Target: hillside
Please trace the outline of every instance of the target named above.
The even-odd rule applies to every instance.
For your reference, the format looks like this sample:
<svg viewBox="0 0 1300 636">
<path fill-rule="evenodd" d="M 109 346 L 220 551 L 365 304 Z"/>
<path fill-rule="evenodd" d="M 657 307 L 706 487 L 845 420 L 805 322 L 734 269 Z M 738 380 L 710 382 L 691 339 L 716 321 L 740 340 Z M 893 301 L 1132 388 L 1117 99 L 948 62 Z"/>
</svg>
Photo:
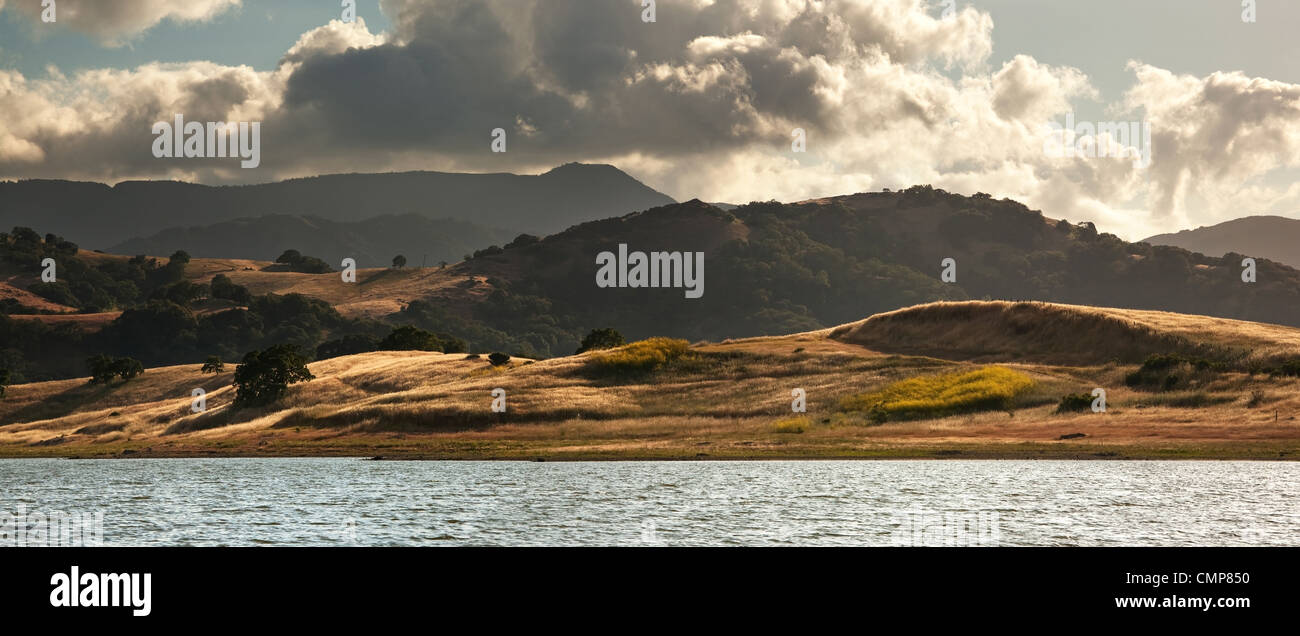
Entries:
<svg viewBox="0 0 1300 636">
<path fill-rule="evenodd" d="M 613 327 L 632 340 L 664 335 L 694 341 L 815 331 L 922 303 L 979 299 L 1046 302 L 1167 312 L 1300 327 L 1300 271 L 1260 259 L 1255 283 L 1242 282 L 1239 259 L 1208 257 L 1178 248 L 1126 242 L 1091 225 L 1051 219 L 1018 203 L 977 194 L 968 197 L 920 186 L 899 192 L 864 193 L 795 203 L 755 202 L 727 211 L 696 200 L 581 224 L 545 237 L 520 236 L 506 244 L 475 250 L 469 259 L 443 268 L 363 269 L 356 284 L 344 282 L 337 273 L 299 273 L 245 261 L 190 259 L 184 267 L 160 260 L 78 253 L 85 264 L 65 262 L 69 282 L 40 288 L 45 299 L 96 314 L 125 310 L 121 318 L 83 339 L 65 331 L 22 329 L 0 318 L 0 338 L 9 338 L 10 367 L 27 379 L 56 379 L 78 370 L 87 357 L 103 352 L 134 357 L 154 366 L 197 362 L 212 354 L 233 361 L 252 349 L 288 341 L 310 353 L 327 341 L 352 336 L 383 336 L 393 325 L 409 325 L 524 358 L 545 358 L 570 354 L 591 329 Z M 618 252 L 622 244 L 628 252 L 702 254 L 703 275 L 692 298 L 680 276 L 665 287 L 599 286 L 597 254 Z M 32 277 L 43 253 L 67 254 L 74 246 L 56 236 L 51 244 L 27 230 L 11 242 L 10 260 Z M 253 313 L 208 299 L 217 274 L 253 296 L 244 300 Z M 941 281 L 942 262 L 955 262 L 955 281 Z M 1049 341 L 1068 335 L 1065 331 L 1040 336 Z M 119 283 L 125 276 L 136 279 L 135 288 Z"/>
<path fill-rule="evenodd" d="M 1007 406 L 879 422 L 849 408 L 847 398 L 901 382 L 992 368 L 967 361 L 889 354 L 853 342 L 888 322 L 900 349 L 921 349 L 946 337 L 956 306 L 929 304 L 818 332 L 697 344 L 649 369 L 615 372 L 601 364 L 625 349 L 536 361 L 517 358 L 503 368 L 466 355 L 394 350 L 341 357 L 310 364 L 316 379 L 291 386 L 288 396 L 271 408 L 232 410 L 232 367 L 217 376 L 200 374 L 198 364 L 155 368 L 134 380 L 109 386 L 87 384 L 85 378 L 12 386 L 0 409 L 0 456 L 191 456 L 333 455 L 402 457 L 556 459 L 786 457 L 1295 457 L 1300 451 L 1298 379 L 1227 371 L 1202 371 L 1186 386 L 1151 388 L 1125 380 L 1140 367 L 1103 361 L 1118 349 L 1099 352 L 1070 366 L 1006 361 L 1001 368 L 1033 385 Z M 1300 355 L 1300 330 L 1226 321 L 1213 327 L 1200 317 L 1035 304 L 974 303 L 959 307 L 977 316 L 1007 315 L 1031 333 L 1049 333 L 1063 315 L 1082 321 L 1129 321 L 1152 342 L 1181 342 L 1202 351 L 1249 341 L 1294 358 Z M 1096 386 L 1108 390 L 1109 407 L 1106 413 L 1057 413 L 1057 404 L 1066 394 L 1090 392 Z M 957 358 L 989 360 L 1008 357 L 1007 343 L 988 337 L 968 345 Z M 791 415 L 791 390 L 806 390 L 808 414 Z M 496 387 L 508 391 L 508 412 L 494 414 L 489 407 Z M 207 390 L 207 413 L 189 412 L 192 389 Z M 1030 338 L 1019 353 L 1031 359 L 1044 341 Z"/>
<path fill-rule="evenodd" d="M 919 186 L 903 192 L 866 193 L 789 204 L 753 203 L 727 211 L 694 200 L 618 218 L 584 224 L 535 242 L 479 255 L 455 270 L 483 277 L 503 292 L 495 297 L 500 310 L 482 311 L 478 318 L 495 329 L 566 344 L 546 350 L 534 348 L 529 355 L 558 355 L 589 327 L 615 326 L 633 338 L 666 335 L 696 340 L 767 335 L 813 330 L 925 302 L 978 299 L 1026 300 L 1161 311 L 1300 326 L 1300 271 L 1264 259 L 1258 266 L 1258 283 L 1242 283 L 1236 260 L 1208 257 L 1177 248 L 1128 243 L 1091 225 L 1050 219 L 1011 200 L 995 201 L 983 194 L 967 197 Z M 622 244 L 633 250 L 704 251 L 707 285 L 702 299 L 685 299 L 680 289 L 597 288 L 594 255 Z M 956 262 L 956 282 L 940 281 L 941 262 L 948 257 Z M 546 314 L 545 322 L 531 321 L 514 307 Z"/>
<path fill-rule="evenodd" d="M 1192 230 L 1184 230 L 1176 233 L 1155 235 L 1143 241 L 1150 244 L 1174 246 L 1212 256 L 1221 256 L 1232 253 L 1273 260 L 1294 267 L 1300 267 L 1300 220 L 1277 216 L 1260 215 L 1239 218 L 1211 226 L 1205 226 Z"/>
<path fill-rule="evenodd" d="M 273 261 L 288 248 L 321 258 L 337 268 L 344 258 L 354 258 L 359 268 L 389 267 L 395 255 L 405 255 L 410 266 L 428 265 L 436 266 L 441 262 L 459 262 L 463 256 L 488 245 L 505 243 L 519 235 L 517 231 L 484 227 L 471 222 L 448 219 L 430 219 L 417 214 L 386 215 L 355 222 L 333 221 L 319 217 L 274 214 L 260 217 L 244 218 L 203 226 L 168 229 L 143 238 L 134 238 L 109 247 L 106 252 L 131 255 L 142 254 L 162 256 L 181 249 L 198 258 L 231 258 Z"/>
<path fill-rule="evenodd" d="M 1098 365 L 1113 361 L 1134 364 L 1156 354 L 1174 354 L 1262 364 L 1300 354 L 1300 329 L 1288 327 L 1165 312 L 1065 305 L 1036 302 L 953 302 L 928 304 L 885 313 L 829 330 L 829 337 L 884 352 L 980 362 L 1027 362 L 1051 364 Z"/>
<path fill-rule="evenodd" d="M 235 219 L 271 215 L 313 216 L 332 221 L 357 222 L 383 215 L 419 214 L 431 219 L 456 219 L 490 227 L 539 234 L 556 232 L 574 224 L 671 203 L 672 199 L 650 188 L 610 165 L 566 164 L 541 175 L 465 174 L 429 172 L 330 175 L 257 185 L 213 186 L 175 182 L 125 182 L 112 186 L 95 183 L 42 180 L 0 182 L 0 227 L 26 226 L 57 234 L 90 249 L 104 249 L 131 239 L 171 229 L 205 226 Z"/>
</svg>

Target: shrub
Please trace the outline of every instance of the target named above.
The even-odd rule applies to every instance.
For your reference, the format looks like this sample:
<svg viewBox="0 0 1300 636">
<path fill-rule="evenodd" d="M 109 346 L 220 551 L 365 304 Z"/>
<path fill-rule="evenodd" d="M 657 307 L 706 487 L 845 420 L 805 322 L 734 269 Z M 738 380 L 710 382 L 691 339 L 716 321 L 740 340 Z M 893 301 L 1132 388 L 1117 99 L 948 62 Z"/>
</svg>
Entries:
<svg viewBox="0 0 1300 636">
<path fill-rule="evenodd" d="M 210 284 L 210 294 L 212 298 L 226 299 L 241 305 L 246 305 L 251 301 L 252 297 L 249 291 L 245 287 L 234 284 L 230 278 L 224 274 L 218 274 L 212 280 Z"/>
<path fill-rule="evenodd" d="M 223 360 L 218 356 L 208 356 L 201 368 L 201 373 L 206 373 L 218 374 L 223 372 L 225 366 Z"/>
<path fill-rule="evenodd" d="M 511 356 L 498 352 L 494 352 L 488 356 L 489 362 L 494 366 L 501 366 L 506 364 L 511 360 Z"/>
<path fill-rule="evenodd" d="M 442 342 L 435 334 L 409 325 L 396 328 L 378 344 L 378 349 L 389 351 L 442 351 Z"/>
<path fill-rule="evenodd" d="M 1059 413 L 1087 411 L 1091 409 L 1091 405 L 1094 399 L 1089 393 L 1072 393 L 1062 397 L 1055 412 Z"/>
<path fill-rule="evenodd" d="M 1290 358 L 1279 362 L 1272 367 L 1269 371 L 1270 375 L 1277 376 L 1300 376 L 1300 358 Z"/>
<path fill-rule="evenodd" d="M 1127 375 L 1125 381 L 1127 386 L 1134 388 L 1163 391 L 1171 391 L 1185 385 L 1190 385 L 1193 380 L 1202 380 L 1211 379 L 1217 374 L 1230 368 L 1228 364 L 1204 358 L 1186 356 L 1175 354 L 1153 354 L 1147 358 L 1139 369 Z"/>
<path fill-rule="evenodd" d="M 39 282 L 28 285 L 28 291 L 49 301 L 72 307 L 78 307 L 80 303 L 76 295 L 72 293 L 67 283 L 61 281 L 52 283 Z"/>
<path fill-rule="evenodd" d="M 686 340 L 657 337 L 637 342 L 615 349 L 598 353 L 592 357 L 592 364 L 603 370 L 617 372 L 638 372 L 650 370 L 682 357 L 689 349 L 689 344 Z"/>
<path fill-rule="evenodd" d="M 128 381 L 144 373 L 143 364 L 138 360 L 127 357 L 118 358 L 113 361 L 113 373 L 125 381 Z"/>
<path fill-rule="evenodd" d="M 288 269 L 293 272 L 315 274 L 329 273 L 334 271 L 329 265 L 322 260 L 318 258 L 301 254 L 298 250 L 289 249 L 276 259 L 277 263 L 288 265 Z"/>
<path fill-rule="evenodd" d="M 351 334 L 339 339 L 331 340 L 319 345 L 316 350 L 316 359 L 321 360 L 375 351 L 379 348 L 380 341 L 373 337 L 366 335 Z"/>
<path fill-rule="evenodd" d="M 1025 374 L 1002 367 L 990 367 L 972 371 L 910 378 L 894 382 L 879 390 L 847 397 L 840 401 L 842 410 L 866 412 L 872 420 L 878 421 L 940 417 L 967 412 L 990 410 L 1012 410 L 1016 397 L 1034 387 L 1034 381 Z"/>
<path fill-rule="evenodd" d="M 623 346 L 627 343 L 621 333 L 612 328 L 605 328 L 601 329 L 593 329 L 582 341 L 579 348 L 576 350 L 575 355 L 594 350 L 615 348 Z"/>
<path fill-rule="evenodd" d="M 115 377 L 119 377 L 125 381 L 132 379 L 142 374 L 144 370 L 143 365 L 140 361 L 129 357 L 115 358 L 100 354 L 88 358 L 86 363 L 91 375 L 90 384 L 109 384 Z"/>
<path fill-rule="evenodd" d="M 282 398 L 290 384 L 315 378 L 306 367 L 307 359 L 300 354 L 294 345 L 274 345 L 263 351 L 254 351 L 245 355 L 241 364 L 236 368 L 234 380 L 237 390 L 234 404 L 236 408 L 269 404 Z"/>
</svg>

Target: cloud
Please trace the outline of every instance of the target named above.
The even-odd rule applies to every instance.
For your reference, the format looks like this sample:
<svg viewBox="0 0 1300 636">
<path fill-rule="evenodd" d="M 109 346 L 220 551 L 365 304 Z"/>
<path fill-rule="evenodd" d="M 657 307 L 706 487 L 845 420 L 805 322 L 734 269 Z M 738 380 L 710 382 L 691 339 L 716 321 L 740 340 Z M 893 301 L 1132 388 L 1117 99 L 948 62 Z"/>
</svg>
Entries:
<svg viewBox="0 0 1300 636">
<path fill-rule="evenodd" d="M 1128 108 L 1144 110 L 1153 128 L 1153 213 L 1164 215 L 1183 213 L 1189 200 L 1202 199 L 1220 205 L 1232 205 L 1231 198 L 1247 182 L 1280 168 L 1300 166 L 1300 85 L 1246 76 L 1239 72 L 1217 72 L 1201 78 L 1178 74 L 1134 61 L 1129 66 L 1137 81 L 1124 97 Z M 1254 186 L 1252 198 L 1267 206 L 1270 199 L 1295 199 L 1285 191 Z"/>
<path fill-rule="evenodd" d="M 312 57 L 326 55 L 335 55 L 344 53 L 351 49 L 365 49 L 383 44 L 386 39 L 384 35 L 371 33 L 367 27 L 364 18 L 357 16 L 354 22 L 346 23 L 340 20 L 334 20 L 323 26 L 304 33 L 282 58 L 281 64 L 299 64 Z"/>
<path fill-rule="evenodd" d="M 1079 96 L 1097 98 L 1098 94 L 1090 85 L 1085 75 L 1074 68 L 1056 68 L 1041 64 L 1031 57 L 1022 54 L 1016 56 L 993 76 L 993 107 L 998 116 L 1006 121 L 1017 120 L 1037 123 L 1070 109 L 1070 99 Z"/>
<path fill-rule="evenodd" d="M 133 37 L 166 20 L 181 22 L 207 21 L 218 15 L 241 5 L 242 0 L 57 0 L 56 24 L 96 37 L 106 45 L 120 46 Z M 39 1 L 24 1 L 11 5 L 14 10 L 36 21 L 40 21 L 43 10 Z M 0 1 L 0 10 L 6 6 Z"/>
<path fill-rule="evenodd" d="M 335 21 L 303 34 L 271 72 L 196 62 L 31 78 L 0 70 L 0 109 L 16 115 L 0 122 L 0 177 L 55 176 L 113 181 L 147 176 L 241 183 L 330 172 L 414 169 L 537 172 L 569 161 L 612 162 L 675 197 L 737 202 L 773 198 L 791 200 L 926 183 L 960 192 L 1015 197 L 1055 218 L 1090 220 L 1133 239 L 1163 230 L 1170 219 L 1208 221 L 1242 210 L 1296 204 L 1300 188 L 1271 186 L 1260 178 L 1300 162 L 1296 86 L 1227 72 L 1192 78 L 1135 62 L 1133 88 L 1110 109 L 1120 118 L 1147 118 L 1153 126 L 1153 164 L 1145 170 L 1126 158 L 1054 158 L 1044 152 L 1045 126 L 1100 95 L 1082 71 L 1018 55 L 994 68 L 992 18 L 969 6 L 947 20 L 933 15 L 922 0 L 659 0 L 656 23 L 644 23 L 636 0 L 382 0 L 392 31 L 373 34 L 360 19 L 353 25 Z M 150 125 L 182 112 L 191 121 L 263 121 L 262 167 L 244 172 L 230 162 L 153 159 Z M 508 130 L 508 153 L 490 153 L 491 130 Z M 795 127 L 807 133 L 807 153 L 793 153 L 790 144 Z"/>
</svg>

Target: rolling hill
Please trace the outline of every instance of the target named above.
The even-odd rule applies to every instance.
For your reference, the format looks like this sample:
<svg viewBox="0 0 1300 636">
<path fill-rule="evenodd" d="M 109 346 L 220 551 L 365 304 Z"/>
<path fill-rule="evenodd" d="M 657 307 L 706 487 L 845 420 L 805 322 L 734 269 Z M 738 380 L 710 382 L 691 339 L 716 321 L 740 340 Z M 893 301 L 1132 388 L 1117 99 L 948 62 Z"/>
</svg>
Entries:
<svg viewBox="0 0 1300 636">
<path fill-rule="evenodd" d="M 1179 247 L 1211 256 L 1222 256 L 1228 253 L 1233 253 L 1260 258 L 1266 258 L 1295 267 L 1300 267 L 1300 220 L 1286 217 L 1261 215 L 1245 217 L 1210 226 L 1168 234 L 1161 234 L 1145 239 L 1146 243 Z"/>
<path fill-rule="evenodd" d="M 355 335 L 383 336 L 394 325 L 409 325 L 464 340 L 476 349 L 536 359 L 568 355 L 591 329 L 613 327 L 632 339 L 665 336 L 701 341 L 813 331 L 928 302 L 983 300 L 1034 301 L 1185 314 L 1300 327 L 1300 271 L 1266 259 L 1259 260 L 1257 282 L 1243 283 L 1237 258 L 1210 257 L 1173 247 L 1125 242 L 1090 225 L 1051 219 L 1014 201 L 952 194 L 925 185 L 898 192 L 865 193 L 793 203 L 759 202 L 724 210 L 696 200 L 581 224 L 542 238 L 528 236 L 473 252 L 469 260 L 442 268 L 370 269 L 359 272 L 356 284 L 342 281 L 339 274 L 296 273 L 273 267 L 196 259 L 182 269 L 105 254 L 83 260 L 110 273 L 97 273 L 106 289 L 73 279 L 67 288 L 44 289 L 47 298 L 107 317 L 116 309 L 107 291 L 137 304 L 92 335 L 80 337 L 40 316 L 0 322 L 5 364 L 28 380 L 66 377 L 96 352 L 135 357 L 151 365 L 192 363 L 214 354 L 233 361 L 254 348 L 289 341 L 309 353 L 327 341 Z M 703 253 L 702 298 L 689 298 L 680 287 L 598 287 L 597 254 L 618 251 L 622 244 L 629 251 Z M 217 273 L 252 294 L 249 312 L 202 298 Z M 25 231 L 20 261 L 30 281 L 38 249 L 71 249 L 63 243 L 42 245 L 40 235 Z M 142 286 L 134 296 L 114 287 L 121 275 L 138 277 Z M 945 259 L 952 259 L 956 279 L 946 283 L 940 276 Z M 1034 336 L 1055 341 L 1070 334 L 1062 330 Z M 997 328 L 1015 335 L 1014 322 L 1000 321 Z M 180 275 L 197 288 L 171 284 Z M 1006 337 L 989 332 L 969 337 Z M 1114 337 L 1136 338 L 1121 329 Z"/>
<path fill-rule="evenodd" d="M 1300 356 L 1300 329 L 1227 321 L 1212 324 L 1197 316 L 1051 305 L 970 302 L 959 305 L 923 305 L 829 329 L 791 335 L 699 343 L 649 368 L 612 373 L 603 365 L 629 348 L 542 360 L 516 359 L 498 368 L 475 356 L 413 351 L 374 352 L 329 359 L 309 365 L 315 379 L 291 386 L 287 397 L 271 407 L 234 410 L 231 368 L 218 375 L 200 374 L 198 364 L 155 368 L 136 379 L 107 386 L 87 384 L 84 378 L 12 386 L 0 406 L 0 456 L 122 457 L 331 455 L 436 458 L 553 459 L 791 457 L 1190 457 L 1293 458 L 1300 452 L 1300 401 L 1297 378 L 1175 366 L 1170 371 L 1195 376 L 1188 386 L 1147 388 L 1128 380 L 1140 366 L 1111 360 L 1117 348 L 1088 352 L 1086 339 L 1070 353 L 1073 365 L 1019 362 L 1010 358 L 1054 358 L 1053 343 L 1031 337 L 1011 356 L 1002 337 L 979 338 L 948 358 L 891 354 L 876 349 L 883 322 L 889 325 L 888 348 L 938 354 L 962 311 L 978 317 L 981 326 L 1001 315 L 1029 333 L 1052 333 L 1065 316 L 1078 325 L 1114 324 L 1144 335 L 1139 343 L 1182 343 L 1195 350 L 1219 351 L 1248 342 L 1291 357 Z M 990 369 L 1021 378 L 1032 387 L 1004 405 L 879 421 L 847 406 L 846 398 L 916 379 L 932 379 Z M 1063 396 L 1096 388 L 1106 389 L 1110 405 L 1105 413 L 1058 411 Z M 807 392 L 807 414 L 791 414 L 791 393 L 796 387 Z M 508 412 L 495 414 L 489 407 L 496 387 L 508 391 Z M 207 391 L 207 412 L 191 413 L 191 391 L 199 387 Z M 969 361 L 1004 359 L 997 368 Z"/>
<path fill-rule="evenodd" d="M 1153 355 L 1170 354 L 1210 358 L 1242 364 L 1266 364 L 1300 354 L 1300 328 L 1156 311 L 1077 306 L 1048 303 L 995 301 L 933 303 L 884 313 L 830 330 L 830 337 L 883 352 L 979 362 L 1028 362 L 1048 364 L 1096 365 L 1111 362 L 1136 364 Z"/>
<path fill-rule="evenodd" d="M 100 249 L 173 228 L 204 226 L 231 220 L 275 214 L 317 217 L 332 221 L 355 222 L 383 215 L 419 214 L 432 219 L 449 218 L 512 231 L 544 234 L 559 231 L 574 224 L 671 203 L 672 199 L 650 188 L 610 165 L 567 164 L 540 175 L 438 173 L 434 172 L 329 175 L 256 185 L 213 186 L 176 182 L 123 182 L 112 186 L 96 183 L 43 180 L 0 182 L 0 227 L 26 226 L 57 234 L 90 249 Z"/>
</svg>

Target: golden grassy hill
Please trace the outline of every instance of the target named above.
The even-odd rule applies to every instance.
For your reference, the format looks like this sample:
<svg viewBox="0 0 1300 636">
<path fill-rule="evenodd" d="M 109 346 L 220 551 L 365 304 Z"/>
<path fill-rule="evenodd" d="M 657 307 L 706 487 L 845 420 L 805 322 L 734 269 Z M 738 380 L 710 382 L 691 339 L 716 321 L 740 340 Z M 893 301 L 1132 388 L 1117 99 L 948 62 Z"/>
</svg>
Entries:
<svg viewBox="0 0 1300 636">
<path fill-rule="evenodd" d="M 230 271 L 226 273 L 235 284 L 246 286 L 253 295 L 272 293 L 281 295 L 295 293 L 322 300 L 330 304 L 342 315 L 349 318 L 380 318 L 400 311 L 413 300 L 434 300 L 468 306 L 491 291 L 483 277 L 467 274 L 463 268 L 449 267 L 444 269 L 438 268 L 393 269 L 385 268 L 357 270 L 357 284 L 343 283 L 340 273 L 316 274 L 253 270 Z"/>
<path fill-rule="evenodd" d="M 1165 344 L 1217 351 L 1250 344 L 1277 355 L 1299 351 L 1300 330 L 1171 314 L 1037 304 L 963 303 L 920 306 L 832 329 L 795 335 L 684 345 L 644 370 L 620 371 L 610 360 L 642 360 L 638 347 L 537 361 L 517 360 L 500 369 L 460 353 L 378 352 L 326 360 L 309 365 L 317 379 L 291 386 L 287 398 L 270 408 L 232 411 L 231 368 L 219 376 L 201 375 L 198 365 L 157 368 L 123 385 L 91 386 L 83 379 L 12 386 L 0 406 L 0 456 L 91 456 L 330 455 L 443 458 L 590 459 L 619 458 L 938 457 L 1216 457 L 1293 458 L 1300 455 L 1300 381 L 1232 370 L 1202 374 L 1175 390 L 1156 391 L 1127 387 L 1124 378 L 1138 367 L 1117 342 L 1145 348 Z M 991 378 L 1013 386 L 1006 403 L 963 411 L 927 410 L 930 397 L 916 391 L 968 391 Z M 1056 413 L 1060 397 L 1096 387 L 1107 388 L 1108 412 Z M 852 404 L 881 395 L 910 400 L 902 418 L 878 421 Z M 207 390 L 208 412 L 190 413 L 191 390 Z M 507 390 L 508 413 L 490 411 L 494 388 Z M 807 392 L 807 414 L 791 413 L 793 389 Z"/>
<path fill-rule="evenodd" d="M 972 301 L 930 303 L 881 314 L 829 330 L 829 337 L 884 352 L 983 362 L 1013 361 L 1079 365 L 1102 364 L 1112 361 L 1136 363 L 1153 354 L 1172 353 L 1231 361 L 1266 361 L 1300 355 L 1300 328 L 1156 311 L 1104 308 L 1037 302 Z"/>
</svg>

